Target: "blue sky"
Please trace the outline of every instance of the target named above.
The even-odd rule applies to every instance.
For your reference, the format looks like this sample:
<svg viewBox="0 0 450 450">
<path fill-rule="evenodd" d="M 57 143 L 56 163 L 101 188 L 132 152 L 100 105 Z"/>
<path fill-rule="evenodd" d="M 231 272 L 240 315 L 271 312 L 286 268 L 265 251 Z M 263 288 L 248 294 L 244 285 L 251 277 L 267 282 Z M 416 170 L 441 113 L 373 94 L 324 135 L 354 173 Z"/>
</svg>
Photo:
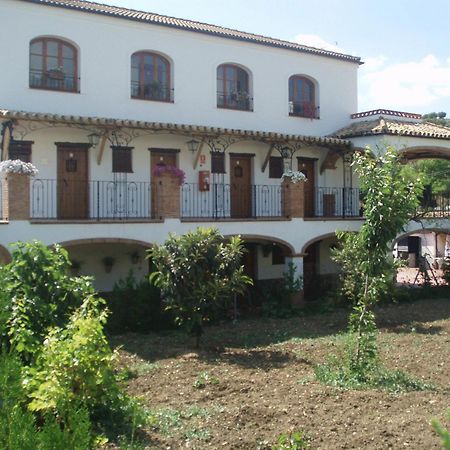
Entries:
<svg viewBox="0 0 450 450">
<path fill-rule="evenodd" d="M 210 23 L 320 47 L 329 48 L 359 56 L 366 62 L 359 70 L 359 111 L 381 108 L 395 109 L 410 112 L 425 113 L 433 111 L 446 111 L 450 117 L 450 0 L 435 0 L 429 3 L 422 0 L 379 0 L 372 2 L 364 0 L 165 0 L 100 0 L 100 2 Z"/>
</svg>

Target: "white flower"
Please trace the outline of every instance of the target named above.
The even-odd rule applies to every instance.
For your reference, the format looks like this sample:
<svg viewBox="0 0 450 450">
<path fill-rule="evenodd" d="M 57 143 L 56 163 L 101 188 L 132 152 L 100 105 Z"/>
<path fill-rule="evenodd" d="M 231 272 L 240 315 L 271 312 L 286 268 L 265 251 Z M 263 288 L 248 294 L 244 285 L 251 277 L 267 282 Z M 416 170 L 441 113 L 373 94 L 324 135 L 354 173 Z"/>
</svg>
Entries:
<svg viewBox="0 0 450 450">
<path fill-rule="evenodd" d="M 16 160 L 6 160 L 0 163 L 0 174 L 6 174 L 10 173 L 30 175 L 33 176 L 37 174 L 38 172 L 37 168 L 33 164 L 24 162 L 18 159 Z"/>
<path fill-rule="evenodd" d="M 297 183 L 303 181 L 303 182 L 307 181 L 307 179 L 304 173 L 299 171 L 287 170 L 289 171 L 284 172 L 282 176 L 282 179 L 286 178 L 290 178 L 291 182 L 293 183 Z"/>
</svg>

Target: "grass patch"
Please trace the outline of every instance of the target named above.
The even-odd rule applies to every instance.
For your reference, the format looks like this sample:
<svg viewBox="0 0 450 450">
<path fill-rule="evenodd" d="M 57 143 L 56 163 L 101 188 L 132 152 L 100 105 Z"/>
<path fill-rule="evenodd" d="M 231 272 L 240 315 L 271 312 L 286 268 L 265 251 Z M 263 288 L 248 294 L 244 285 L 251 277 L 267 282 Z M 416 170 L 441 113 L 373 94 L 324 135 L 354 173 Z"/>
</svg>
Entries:
<svg viewBox="0 0 450 450">
<path fill-rule="evenodd" d="M 315 371 L 315 375 L 317 380 L 330 386 L 342 389 L 356 389 L 360 390 L 367 389 L 381 389 L 393 393 L 400 393 L 414 391 L 435 391 L 437 386 L 412 377 L 404 372 L 397 370 L 391 371 L 377 365 L 365 373 L 353 371 L 346 365 L 340 362 L 336 359 L 332 359 L 327 363 L 316 366 Z"/>
<path fill-rule="evenodd" d="M 207 387 L 209 385 L 216 385 L 220 384 L 220 381 L 218 377 L 212 375 L 207 372 L 200 372 L 193 384 L 193 386 L 197 389 L 203 389 Z"/>
<path fill-rule="evenodd" d="M 172 437 L 176 434 L 182 433 L 185 438 L 190 440 L 195 439 L 205 440 L 206 432 L 204 428 L 192 427 L 188 427 L 190 419 L 197 418 L 206 419 L 212 414 L 206 409 L 196 405 L 192 405 L 184 409 L 179 410 L 170 408 L 157 409 L 149 410 L 150 422 L 151 427 L 156 431 L 167 437 Z M 212 434 L 209 432 L 208 440 Z M 203 436 L 203 438 L 199 438 L 198 436 Z"/>
</svg>

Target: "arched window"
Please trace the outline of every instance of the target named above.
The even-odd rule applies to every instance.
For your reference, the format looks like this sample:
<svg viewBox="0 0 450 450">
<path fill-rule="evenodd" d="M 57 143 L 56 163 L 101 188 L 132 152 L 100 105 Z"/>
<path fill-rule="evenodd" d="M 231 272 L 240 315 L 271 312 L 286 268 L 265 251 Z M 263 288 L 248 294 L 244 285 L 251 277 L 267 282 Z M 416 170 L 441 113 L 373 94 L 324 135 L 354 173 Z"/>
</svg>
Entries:
<svg viewBox="0 0 450 450">
<path fill-rule="evenodd" d="M 250 95 L 249 76 L 245 70 L 235 65 L 229 64 L 222 64 L 217 69 L 217 107 L 250 111 L 252 108 L 252 104 Z"/>
<path fill-rule="evenodd" d="M 56 38 L 48 38 L 46 37 L 33 39 L 30 44 L 30 65 L 29 84 L 31 88 L 36 88 L 72 92 L 78 92 L 78 59 L 77 50 L 72 44 Z"/>
<path fill-rule="evenodd" d="M 149 52 L 137 52 L 132 55 L 131 60 L 131 98 L 171 102 L 172 100 L 170 81 L 170 64 L 168 60 L 161 55 Z"/>
<path fill-rule="evenodd" d="M 302 76 L 294 75 L 289 78 L 289 115 L 295 116 L 313 118 L 319 118 L 318 107 L 316 106 L 315 93 L 315 86 L 313 82 L 307 78 Z"/>
</svg>

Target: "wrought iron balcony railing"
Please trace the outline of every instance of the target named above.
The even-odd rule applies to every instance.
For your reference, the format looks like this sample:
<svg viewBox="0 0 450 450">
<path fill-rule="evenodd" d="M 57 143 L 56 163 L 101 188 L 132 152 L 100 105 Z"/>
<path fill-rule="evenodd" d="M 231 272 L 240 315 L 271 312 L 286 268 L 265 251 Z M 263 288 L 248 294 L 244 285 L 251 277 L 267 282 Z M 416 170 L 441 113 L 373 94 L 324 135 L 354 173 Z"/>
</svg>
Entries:
<svg viewBox="0 0 450 450">
<path fill-rule="evenodd" d="M 166 102 L 173 102 L 174 98 L 174 90 L 165 84 L 157 82 L 145 83 L 131 82 L 131 98 Z"/>
<path fill-rule="evenodd" d="M 211 184 L 208 191 L 200 191 L 198 183 L 184 183 L 181 189 L 181 217 L 186 218 L 223 219 L 228 218 L 259 218 L 284 217 L 283 204 L 282 187 L 279 185 L 251 185 Z"/>
<path fill-rule="evenodd" d="M 79 92 L 79 78 L 65 74 L 64 72 L 56 69 L 44 71 L 40 70 L 31 69 L 29 75 L 29 83 L 31 88 L 54 90 L 69 92 Z"/>
<path fill-rule="evenodd" d="M 293 116 L 302 117 L 313 119 L 320 119 L 320 110 L 319 106 L 315 106 L 315 104 L 309 101 L 289 101 L 289 115 Z"/>
<path fill-rule="evenodd" d="M 243 92 L 233 92 L 229 93 L 221 92 L 217 92 L 217 106 L 220 108 L 224 108 L 240 110 L 245 111 L 253 111 L 253 98 L 251 98 L 247 92 L 241 91 Z"/>
<path fill-rule="evenodd" d="M 151 219 L 156 217 L 159 209 L 158 197 L 156 193 L 157 185 L 150 182 L 104 181 L 73 181 L 49 179 L 34 179 L 31 186 L 31 219 L 80 220 L 122 220 Z"/>
<path fill-rule="evenodd" d="M 314 200 L 313 217 L 336 218 L 358 217 L 362 217 L 363 213 L 363 207 L 360 198 L 360 190 L 356 188 L 328 187 L 316 187 L 314 190 Z"/>
</svg>

